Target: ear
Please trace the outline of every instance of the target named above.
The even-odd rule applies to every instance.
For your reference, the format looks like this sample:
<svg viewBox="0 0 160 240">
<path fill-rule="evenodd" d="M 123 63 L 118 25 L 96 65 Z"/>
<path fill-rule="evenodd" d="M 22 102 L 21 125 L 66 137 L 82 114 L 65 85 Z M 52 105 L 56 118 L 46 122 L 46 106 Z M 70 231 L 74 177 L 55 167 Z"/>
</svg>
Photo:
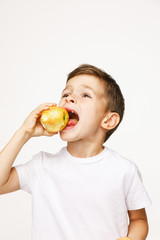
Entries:
<svg viewBox="0 0 160 240">
<path fill-rule="evenodd" d="M 120 120 L 120 117 L 118 113 L 114 112 L 108 112 L 102 121 L 101 124 L 102 127 L 108 130 L 110 130 L 116 127 L 118 124 Z"/>
</svg>

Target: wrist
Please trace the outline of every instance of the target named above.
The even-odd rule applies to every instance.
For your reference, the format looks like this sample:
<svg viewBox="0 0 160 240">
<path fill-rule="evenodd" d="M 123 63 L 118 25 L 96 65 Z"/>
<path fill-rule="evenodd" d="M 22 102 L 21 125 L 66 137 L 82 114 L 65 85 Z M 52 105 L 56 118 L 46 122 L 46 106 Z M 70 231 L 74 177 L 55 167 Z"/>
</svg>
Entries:
<svg viewBox="0 0 160 240">
<path fill-rule="evenodd" d="M 26 142 L 32 137 L 31 134 L 29 134 L 22 126 L 16 131 L 16 134 L 20 135 L 23 139 L 25 143 Z"/>
</svg>

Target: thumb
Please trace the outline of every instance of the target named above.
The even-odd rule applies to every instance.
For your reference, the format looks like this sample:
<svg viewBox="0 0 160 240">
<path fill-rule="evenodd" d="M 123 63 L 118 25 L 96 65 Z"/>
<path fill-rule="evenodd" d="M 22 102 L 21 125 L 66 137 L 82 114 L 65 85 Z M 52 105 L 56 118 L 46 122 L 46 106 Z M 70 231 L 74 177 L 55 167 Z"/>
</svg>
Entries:
<svg viewBox="0 0 160 240">
<path fill-rule="evenodd" d="M 51 136 L 59 134 L 57 133 L 59 132 L 55 132 L 51 133 L 46 130 L 44 130 L 44 134 L 42 135 L 47 136 Z"/>
</svg>

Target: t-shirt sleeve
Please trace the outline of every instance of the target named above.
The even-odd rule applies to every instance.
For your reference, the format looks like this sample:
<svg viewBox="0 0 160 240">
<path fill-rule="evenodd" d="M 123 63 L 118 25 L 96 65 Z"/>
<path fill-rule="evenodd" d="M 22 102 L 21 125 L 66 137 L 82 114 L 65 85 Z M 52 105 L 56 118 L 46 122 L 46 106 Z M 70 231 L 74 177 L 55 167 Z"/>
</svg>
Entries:
<svg viewBox="0 0 160 240">
<path fill-rule="evenodd" d="M 127 182 L 127 190 L 128 188 L 126 199 L 127 209 L 130 210 L 135 210 L 139 209 L 144 208 L 151 204 L 151 201 L 149 197 L 143 184 L 143 183 L 140 171 L 139 170 L 135 164 L 133 164 L 132 169 L 130 173 L 129 179 Z"/>
<path fill-rule="evenodd" d="M 18 174 L 19 179 L 20 189 L 25 191 L 31 194 L 32 194 L 32 191 L 36 183 L 37 179 L 37 174 L 39 170 L 40 166 L 40 164 L 42 157 L 42 152 L 38 152 L 40 153 L 34 155 L 31 160 L 23 164 L 21 164 L 14 166 Z"/>
</svg>

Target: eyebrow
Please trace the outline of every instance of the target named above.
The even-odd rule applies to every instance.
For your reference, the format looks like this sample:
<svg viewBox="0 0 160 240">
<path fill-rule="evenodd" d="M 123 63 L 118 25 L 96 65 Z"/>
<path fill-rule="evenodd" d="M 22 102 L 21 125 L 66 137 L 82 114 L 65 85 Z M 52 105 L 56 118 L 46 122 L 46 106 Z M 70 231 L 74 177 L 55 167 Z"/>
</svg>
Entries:
<svg viewBox="0 0 160 240">
<path fill-rule="evenodd" d="M 79 85 L 85 88 L 90 89 L 92 91 L 94 91 L 92 92 L 96 95 L 94 90 L 90 87 L 88 85 L 82 84 L 83 85 Z M 63 91 L 64 91 L 69 88 L 73 88 L 72 89 L 74 88 L 70 85 L 66 87 Z"/>
</svg>

